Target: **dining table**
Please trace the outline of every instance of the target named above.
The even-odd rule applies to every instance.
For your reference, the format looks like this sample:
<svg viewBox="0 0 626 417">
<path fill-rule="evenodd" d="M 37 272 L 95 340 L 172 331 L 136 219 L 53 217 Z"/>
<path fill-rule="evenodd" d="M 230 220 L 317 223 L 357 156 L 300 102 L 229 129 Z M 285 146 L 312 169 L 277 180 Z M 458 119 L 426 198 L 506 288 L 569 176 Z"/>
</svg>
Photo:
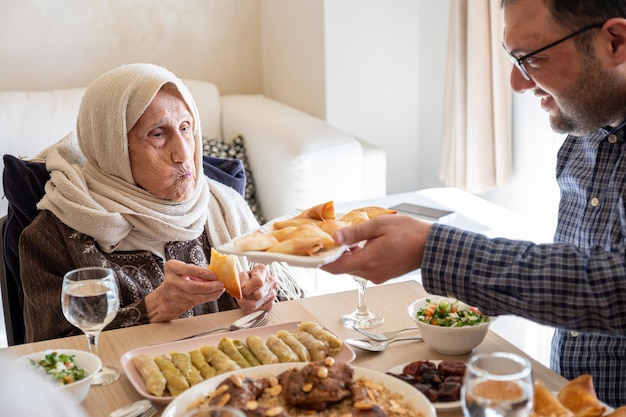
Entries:
<svg viewBox="0 0 626 417">
<path fill-rule="evenodd" d="M 244 314 L 242 310 L 231 310 L 211 314 L 174 320 L 169 322 L 149 324 L 105 331 L 101 333 L 99 341 L 99 354 L 104 364 L 123 369 L 120 360 L 126 352 L 137 348 L 168 342 L 214 328 L 226 326 Z M 370 352 L 354 348 L 356 355 L 352 365 L 383 372 L 401 364 L 419 360 L 443 360 L 450 359 L 467 361 L 473 353 L 502 351 L 515 353 L 525 357 L 532 363 L 534 380 L 541 380 L 551 391 L 558 391 L 568 380 L 543 365 L 494 332 L 490 330 L 483 342 L 471 352 L 456 356 L 450 356 L 437 352 L 422 341 L 403 341 L 390 344 L 385 352 Z M 357 304 L 357 290 L 352 290 L 275 303 L 268 315 L 268 326 L 297 321 L 313 321 L 321 324 L 342 339 L 364 337 L 351 328 L 344 327 L 340 320 L 341 315 L 354 310 Z M 391 330 L 415 325 L 407 310 L 409 305 L 416 300 L 429 295 L 418 281 L 412 280 L 377 285 L 370 285 L 367 290 L 368 307 L 384 317 L 384 323 L 373 331 Z M 86 398 L 81 405 L 90 417 L 107 416 L 116 409 L 143 398 L 134 388 L 126 374 L 122 371 L 120 378 L 112 384 L 105 386 L 92 386 Z M 18 356 L 49 349 L 87 349 L 87 341 L 85 336 L 80 335 L 13 346 L 1 349 L 2 353 Z M 453 417 L 462 415 L 460 408 L 443 413 Z M 159 416 L 163 411 L 166 404 L 156 404 Z M 412 335 L 408 332 L 402 336 Z"/>
</svg>

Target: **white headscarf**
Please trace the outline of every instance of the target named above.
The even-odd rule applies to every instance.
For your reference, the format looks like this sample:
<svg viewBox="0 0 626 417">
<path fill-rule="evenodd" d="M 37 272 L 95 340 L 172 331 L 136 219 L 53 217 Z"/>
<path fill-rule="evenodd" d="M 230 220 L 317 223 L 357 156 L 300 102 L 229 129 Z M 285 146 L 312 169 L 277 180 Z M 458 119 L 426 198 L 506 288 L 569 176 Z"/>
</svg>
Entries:
<svg viewBox="0 0 626 417">
<path fill-rule="evenodd" d="M 190 92 L 180 79 L 164 68 L 151 64 L 130 64 L 116 68 L 97 77 L 87 88 L 81 103 L 77 122 L 76 139 L 85 159 L 84 165 L 80 166 L 70 159 L 60 146 L 53 146 L 47 151 L 45 159 L 52 178 L 46 185 L 46 194 L 38 205 L 38 209 L 48 209 L 64 223 L 74 229 L 95 238 L 105 250 L 113 248 L 128 235 L 133 228 L 150 239 L 162 241 L 184 241 L 196 238 L 202 233 L 206 224 L 210 197 L 209 185 L 203 174 L 201 132 L 198 111 Z M 161 88 L 165 83 L 172 83 L 177 87 L 194 119 L 194 135 L 196 139 L 196 169 L 198 180 L 193 194 L 187 201 L 176 203 L 158 198 L 136 184 L 132 175 L 129 156 L 127 134 L 139 119 Z M 66 138 L 66 148 L 70 148 L 74 138 Z"/>
<path fill-rule="evenodd" d="M 68 226 L 95 239 L 104 251 L 111 251 L 133 231 L 141 233 L 146 239 L 156 241 L 185 241 L 195 239 L 206 229 L 211 246 L 216 247 L 257 227 L 258 223 L 245 201 L 235 190 L 203 175 L 202 158 L 202 137 L 197 107 L 189 91 L 180 79 L 164 68 L 151 64 L 129 64 L 114 69 L 98 77 L 88 86 L 81 103 L 76 130 L 40 153 L 35 159 L 44 161 L 51 176 L 45 187 L 46 193 L 37 206 L 40 210 L 49 210 Z M 194 193 L 187 202 L 176 203 L 158 198 L 136 185 L 132 175 L 128 150 L 127 134 L 144 112 L 162 86 L 170 82 L 177 87 L 194 119 L 197 181 Z M 282 263 L 275 262 L 270 265 L 272 275 L 278 280 L 280 296 L 289 299 L 301 298 L 303 294 L 290 272 Z M 248 271 L 251 266 L 245 257 L 237 257 L 238 271 Z"/>
</svg>

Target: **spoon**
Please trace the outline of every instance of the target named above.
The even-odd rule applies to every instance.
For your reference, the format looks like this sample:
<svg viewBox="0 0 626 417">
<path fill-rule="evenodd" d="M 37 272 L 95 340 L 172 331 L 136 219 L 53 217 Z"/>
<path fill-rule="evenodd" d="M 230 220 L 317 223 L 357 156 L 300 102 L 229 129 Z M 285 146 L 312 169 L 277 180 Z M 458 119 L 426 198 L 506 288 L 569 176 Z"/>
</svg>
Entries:
<svg viewBox="0 0 626 417">
<path fill-rule="evenodd" d="M 184 340 L 198 337 L 213 333 L 219 331 L 232 331 L 246 329 L 261 326 L 267 323 L 268 319 L 266 317 L 268 313 L 267 311 L 259 310 L 242 317 L 234 321 L 230 326 L 226 327 L 215 328 L 207 331 L 174 340 L 175 341 Z"/>
<path fill-rule="evenodd" d="M 109 417 L 150 417 L 156 414 L 156 408 L 147 400 L 141 400 L 136 402 L 132 403 L 113 411 L 109 415 Z"/>
<path fill-rule="evenodd" d="M 402 338 L 394 339 L 384 342 L 373 342 L 369 340 L 361 339 L 348 339 L 344 340 L 350 345 L 364 350 L 375 352 L 381 352 L 385 350 L 389 344 L 396 342 L 403 341 L 421 341 L 424 339 L 421 337 L 411 337 L 407 338 Z"/>
</svg>

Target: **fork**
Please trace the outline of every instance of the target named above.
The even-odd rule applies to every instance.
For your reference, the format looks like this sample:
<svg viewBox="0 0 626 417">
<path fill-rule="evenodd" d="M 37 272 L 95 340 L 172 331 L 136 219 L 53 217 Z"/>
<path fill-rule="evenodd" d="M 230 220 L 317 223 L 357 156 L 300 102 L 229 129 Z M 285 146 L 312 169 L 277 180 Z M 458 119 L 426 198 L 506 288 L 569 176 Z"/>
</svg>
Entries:
<svg viewBox="0 0 626 417">
<path fill-rule="evenodd" d="M 153 406 L 152 406 L 142 414 L 138 417 L 151 417 L 157 414 L 157 409 Z"/>
<path fill-rule="evenodd" d="M 254 322 L 251 326 L 241 327 L 236 327 L 232 325 L 228 327 L 224 327 L 216 328 L 196 334 L 178 339 L 174 340 L 176 341 L 185 340 L 203 336 L 216 332 L 221 331 L 232 331 L 252 328 L 259 327 L 265 325 L 269 320 L 265 315 L 264 317 Z"/>
<path fill-rule="evenodd" d="M 419 330 L 419 327 L 407 327 L 392 331 L 377 333 L 371 333 L 353 326 L 354 330 L 358 332 L 367 337 L 377 341 L 386 341 L 391 339 L 401 332 L 411 330 Z"/>
<path fill-rule="evenodd" d="M 150 401 L 146 400 L 140 400 L 115 410 L 109 414 L 109 417 L 151 417 L 155 415 L 158 411 L 154 405 Z"/>
</svg>

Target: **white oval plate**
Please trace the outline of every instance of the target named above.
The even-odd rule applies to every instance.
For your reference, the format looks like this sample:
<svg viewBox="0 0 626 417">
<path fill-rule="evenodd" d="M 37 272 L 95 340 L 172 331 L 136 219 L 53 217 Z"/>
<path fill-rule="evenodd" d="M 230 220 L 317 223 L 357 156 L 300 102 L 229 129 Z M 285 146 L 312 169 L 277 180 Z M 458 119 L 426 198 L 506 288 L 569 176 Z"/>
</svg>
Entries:
<svg viewBox="0 0 626 417">
<path fill-rule="evenodd" d="M 453 411 L 460 410 L 462 406 L 461 401 L 454 401 L 450 402 L 437 402 L 431 403 L 437 411 Z M 387 371 L 388 372 L 396 374 L 402 374 L 403 368 L 413 362 L 407 362 L 402 364 L 395 366 Z M 441 361 L 440 360 L 428 360 L 438 366 Z M 410 385 L 410 384 L 405 382 L 408 385 L 413 389 L 419 392 L 420 391 Z"/>
<path fill-rule="evenodd" d="M 245 257 L 251 262 L 261 263 L 280 262 L 284 262 L 292 266 L 308 268 L 317 268 L 334 261 L 338 259 L 349 247 L 345 245 L 329 249 L 324 249 L 317 253 L 310 256 L 303 256 L 261 251 L 241 251 L 234 243 L 234 241 L 246 235 L 253 233 L 258 230 L 265 232 L 273 231 L 273 223 L 280 220 L 286 220 L 296 216 L 301 211 L 293 211 L 295 212 L 274 219 L 266 223 L 258 229 L 237 237 L 229 242 L 218 247 L 215 249 L 220 253 L 236 255 Z M 339 218 L 342 214 L 337 212 L 335 217 Z"/>
<path fill-rule="evenodd" d="M 181 417 L 187 407 L 195 401 L 208 395 L 224 380 L 234 373 L 242 375 L 246 377 L 254 377 L 276 375 L 289 369 L 295 367 L 303 367 L 307 363 L 285 363 L 281 364 L 266 365 L 254 367 L 223 374 L 205 381 L 192 387 L 177 397 L 167 406 L 163 412 L 162 417 Z M 408 384 L 392 376 L 387 375 L 381 372 L 371 370 L 355 366 L 353 366 L 355 377 L 363 376 L 382 384 L 391 391 L 397 393 L 402 394 L 404 400 L 410 403 L 417 409 L 422 412 L 423 417 L 436 417 L 436 412 L 433 406 L 425 396 Z"/>
</svg>

